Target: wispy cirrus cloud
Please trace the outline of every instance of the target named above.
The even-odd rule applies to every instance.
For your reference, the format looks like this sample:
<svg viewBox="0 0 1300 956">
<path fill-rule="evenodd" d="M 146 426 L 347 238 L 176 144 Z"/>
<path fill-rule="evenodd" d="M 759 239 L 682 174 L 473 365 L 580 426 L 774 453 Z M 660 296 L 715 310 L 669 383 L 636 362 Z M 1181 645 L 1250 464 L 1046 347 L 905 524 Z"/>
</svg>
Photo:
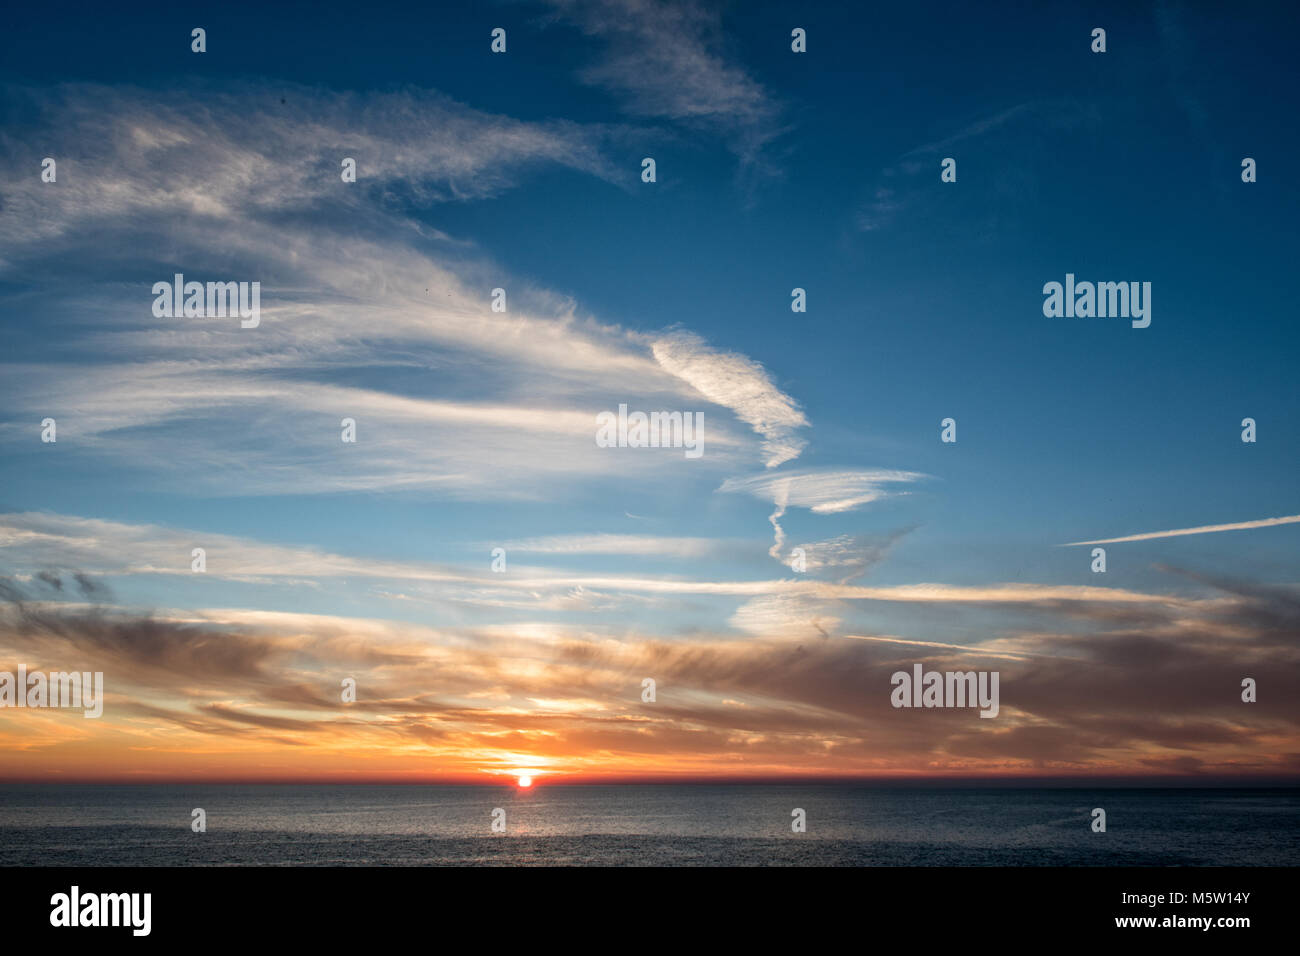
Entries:
<svg viewBox="0 0 1300 956">
<path fill-rule="evenodd" d="M 678 330 L 669 333 L 653 341 L 652 352 L 663 369 L 687 383 L 710 401 L 731 409 L 739 419 L 752 427 L 763 439 L 764 463 L 771 468 L 797 457 L 807 442 L 796 433 L 809 423 L 795 400 L 778 389 L 760 364 L 741 354 L 716 350 L 694 333 Z"/>
<path fill-rule="evenodd" d="M 626 179 L 605 155 L 610 128 L 562 122 L 532 123 L 475 110 L 432 91 L 356 94 L 280 85 L 272 96 L 263 84 L 245 82 L 207 88 L 184 85 L 162 90 L 71 83 L 50 88 L 7 87 L 3 94 L 11 111 L 32 121 L 0 131 L 0 143 L 13 164 L 37 163 L 51 151 L 61 158 L 57 190 L 15 175 L 4 184 L 6 215 L 0 225 L 0 247 L 7 258 L 20 259 L 24 250 L 16 244 L 54 238 L 124 217 L 186 214 L 204 220 L 265 220 L 275 213 L 327 203 L 353 212 L 360 236 L 376 226 L 375 212 L 399 187 L 420 204 L 489 197 L 517 184 L 530 168 L 543 163 L 561 164 L 615 183 Z M 353 189 L 340 182 L 341 158 L 356 158 L 359 173 Z"/>
<path fill-rule="evenodd" d="M 574 24 L 585 34 L 605 41 L 607 47 L 599 60 L 578 73 L 583 82 L 611 90 L 631 115 L 667 119 L 725 137 L 746 166 L 775 171 L 763 158 L 763 149 L 782 133 L 780 103 L 726 50 L 719 11 L 701 3 L 658 0 L 549 0 L 549 5 L 565 20 Z"/>
<path fill-rule="evenodd" d="M 817 514 L 830 514 L 848 511 L 896 493 L 888 490 L 890 486 L 911 484 L 929 477 L 921 473 L 895 470 L 819 469 L 804 470 L 726 479 L 718 491 L 748 494 L 761 500 L 806 508 Z"/>
<path fill-rule="evenodd" d="M 836 571 L 842 584 L 864 574 L 867 570 L 884 561 L 895 544 L 913 529 L 905 528 L 885 535 L 840 535 L 830 539 L 801 544 L 804 555 L 804 565 L 807 573 L 816 573 L 820 571 Z"/>
<path fill-rule="evenodd" d="M 605 155 L 609 129 L 560 122 L 528 123 L 483 113 L 425 91 L 361 95 L 288 87 L 291 107 L 252 84 L 155 92 L 82 84 L 46 90 L 6 88 L 3 96 L 28 125 L 0 134 L 15 162 L 39 164 L 35 143 L 61 157 L 57 187 L 15 174 L 3 187 L 6 214 L 0 221 L 0 272 L 34 276 L 48 318 L 39 349 L 12 354 L 0 387 L 10 435 L 25 431 L 31 418 L 56 417 L 68 446 L 150 473 L 172 487 L 224 494 L 214 463 L 239 460 L 239 493 L 289 494 L 355 490 L 424 490 L 459 498 L 546 498 L 584 479 L 647 477 L 675 465 L 664 455 L 609 454 L 594 447 L 595 415 L 623 400 L 659 408 L 704 401 L 747 415 L 756 397 L 733 387 L 743 356 L 692 364 L 689 382 L 652 353 L 654 337 L 583 316 L 572 299 L 509 276 L 473 246 L 430 227 L 415 211 L 450 200 L 487 199 L 520 182 L 535 167 L 560 164 L 613 183 L 619 179 Z M 192 280 L 246 278 L 261 281 L 263 321 L 255 331 L 215 319 L 153 317 L 151 285 L 179 271 Z M 723 414 L 710 415 L 707 458 L 697 471 L 735 469 L 756 453 Z M 327 441 L 344 417 L 356 419 L 365 454 L 341 457 Z M 358 181 L 345 185 L 338 174 L 342 155 L 358 160 Z M 508 289 L 508 312 L 492 311 L 489 292 L 497 286 Z M 0 304 L 17 307 L 34 293 L 17 287 Z M 789 425 L 778 418 L 758 420 L 763 429 Z"/>
<path fill-rule="evenodd" d="M 839 627 L 842 619 L 836 612 L 837 604 L 805 593 L 778 593 L 751 599 L 742 604 L 728 620 L 731 626 L 755 635 L 766 637 L 827 637 Z"/>
<path fill-rule="evenodd" d="M 685 558 L 699 558 L 715 554 L 730 544 L 716 539 L 693 537 L 677 537 L 619 534 L 564 534 L 516 540 L 504 542 L 501 546 L 510 551 L 558 555 L 608 555 L 667 556 Z"/>
<path fill-rule="evenodd" d="M 859 205 L 855 214 L 855 225 L 860 231 L 873 232 L 894 226 L 904 214 L 927 214 L 944 195 L 933 188 L 939 181 L 941 158 L 957 158 L 960 171 L 962 147 L 981 139 L 980 151 L 998 150 L 1017 160 L 1047 151 L 1048 135 L 1071 130 L 1088 120 L 1088 113 L 1082 105 L 1068 98 L 1053 101 L 1035 100 L 1019 103 L 973 119 L 969 118 L 953 124 L 958 129 L 909 150 L 881 171 L 871 187 L 871 197 Z M 1038 175 L 1030 165 L 1007 161 L 1005 174 L 993 187 L 993 199 L 1001 203 L 1031 191 Z M 995 141 L 1002 137 L 1003 146 Z"/>
</svg>

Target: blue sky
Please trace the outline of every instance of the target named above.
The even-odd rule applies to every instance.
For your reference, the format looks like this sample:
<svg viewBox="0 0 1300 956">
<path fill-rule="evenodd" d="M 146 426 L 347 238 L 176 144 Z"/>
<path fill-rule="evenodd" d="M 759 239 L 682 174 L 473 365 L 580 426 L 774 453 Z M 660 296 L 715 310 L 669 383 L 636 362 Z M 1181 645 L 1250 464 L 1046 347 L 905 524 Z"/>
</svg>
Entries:
<svg viewBox="0 0 1300 956">
<path fill-rule="evenodd" d="M 0 319 L 3 323 L 3 567 L 36 597 L 41 569 L 91 573 L 111 588 L 119 612 L 254 627 L 234 611 L 413 625 L 437 648 L 513 633 L 621 643 L 850 641 L 875 636 L 1021 654 L 1026 642 L 1148 627 L 1162 635 L 1260 599 L 1294 594 L 1300 528 L 1293 524 L 1109 544 L 1106 574 L 1091 573 L 1089 549 L 1060 544 L 1295 515 L 1299 413 L 1289 279 L 1295 259 L 1295 82 L 1283 10 L 1230 16 L 1174 4 L 1071 4 L 996 14 L 966 5 L 693 5 L 629 3 L 462 4 L 453 9 L 229 6 L 105 13 L 100 8 L 18 9 L 0 45 Z M 217 318 L 155 319 L 149 287 L 177 272 L 199 280 L 260 280 L 263 318 L 256 330 Z M 704 412 L 706 452 L 594 447 L 595 415 L 619 406 Z M 1042 286 L 1065 278 L 1152 283 L 1152 321 L 1044 317 Z M 1105 765 L 1184 758 L 1211 739 L 1156 744 L 1131 727 Z M 978 756 L 1015 769 L 1053 757 L 1011 743 Z M 861 718 L 827 707 L 826 724 L 862 743 Z M 940 761 L 976 760 L 945 738 L 929 742 Z M 788 567 L 794 546 L 819 557 L 803 576 Z M 208 547 L 208 573 L 190 574 L 190 547 Z M 1295 712 L 1272 714 L 1275 734 L 1294 733 Z M 358 420 L 357 444 L 338 441 L 343 416 Z M 1267 661 L 1272 632 L 1242 638 Z M 358 182 L 340 182 L 341 157 L 357 158 Z M 58 420 L 58 443 L 39 442 L 43 417 Z M 491 28 L 507 29 L 507 53 L 489 52 Z M 807 29 L 808 53 L 791 53 L 791 28 Z M 506 547 L 508 571 L 489 571 L 491 548 Z M 207 29 L 207 53 L 189 51 L 193 26 Z M 1074 718 L 1024 710 L 1025 726 Z M 58 159 L 57 183 L 40 182 L 44 156 Z M 1169 619 L 1117 620 L 1130 605 Z M 1242 157 L 1258 161 L 1258 182 L 1241 182 Z M 957 182 L 940 182 L 942 158 L 957 159 Z M 1257 420 L 1258 442 L 1240 441 L 1242 418 Z M 488 308 L 495 287 L 507 289 L 508 313 Z M 791 312 L 792 288 L 807 290 L 808 312 Z M 657 182 L 639 180 L 644 156 L 657 160 Z M 957 420 L 957 443 L 939 441 L 945 417 Z M 879 769 L 864 748 L 843 766 Z M 1107 52 L 1089 51 L 1096 26 L 1107 29 Z M 177 694 L 177 689 L 141 686 L 138 700 Z M 1268 736 L 1257 769 L 1281 758 Z M 787 767 L 778 745 L 759 766 Z"/>
</svg>

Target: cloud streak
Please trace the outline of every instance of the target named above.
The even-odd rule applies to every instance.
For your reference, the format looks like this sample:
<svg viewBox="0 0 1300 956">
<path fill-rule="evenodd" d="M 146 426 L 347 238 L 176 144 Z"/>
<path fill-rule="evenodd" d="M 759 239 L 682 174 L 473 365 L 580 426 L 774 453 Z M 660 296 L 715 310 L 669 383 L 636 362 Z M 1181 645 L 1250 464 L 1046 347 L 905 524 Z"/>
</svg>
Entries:
<svg viewBox="0 0 1300 956">
<path fill-rule="evenodd" d="M 207 550 L 207 577 L 241 581 L 275 580 L 336 581 L 347 578 L 418 582 L 436 589 L 428 594 L 446 600 L 481 599 L 490 594 L 525 596 L 540 608 L 549 597 L 567 608 L 581 595 L 629 593 L 656 596 L 726 596 L 746 599 L 774 595 L 797 595 L 816 600 L 891 602 L 901 604 L 963 604 L 1055 608 L 1069 604 L 1109 606 L 1159 605 L 1192 609 L 1201 606 L 1199 599 L 1097 586 L 1006 583 L 972 586 L 926 583 L 874 587 L 804 578 L 733 580 L 513 566 L 510 575 L 491 574 L 484 561 L 472 569 L 459 565 L 353 557 L 305 547 L 292 547 L 223 534 L 40 513 L 0 514 L 0 552 L 8 568 L 36 579 L 41 570 L 62 566 L 106 576 L 190 575 L 190 550 L 201 545 Z M 814 561 L 830 565 L 864 566 L 883 556 L 884 542 L 856 542 L 852 558 L 841 542 L 813 551 Z"/>
<path fill-rule="evenodd" d="M 804 507 L 817 514 L 833 514 L 854 510 L 861 506 L 901 492 L 888 491 L 889 486 L 911 484 L 929 477 L 924 474 L 897 470 L 812 469 L 728 479 L 717 490 L 729 493 L 744 493 L 777 505 L 782 512 L 786 506 Z"/>
<path fill-rule="evenodd" d="M 665 118 L 708 133 L 722 135 L 747 167 L 775 172 L 762 157 L 762 150 L 784 131 L 779 123 L 782 109 L 766 89 L 723 49 L 723 35 L 718 12 L 696 2 L 665 3 L 658 0 L 614 0 L 605 3 L 588 0 L 550 0 L 551 7 L 585 34 L 606 41 L 602 58 L 578 73 L 583 82 L 612 91 L 628 113 L 642 117 Z"/>
<path fill-rule="evenodd" d="M 1060 545 L 1057 547 L 1071 547 L 1157 539 L 1228 531 L 1247 530 L 1291 524 L 1300 523 L 1300 515 L 1294 515 L 1233 523 L 1143 533 L 1113 538 L 1074 542 Z"/>
</svg>

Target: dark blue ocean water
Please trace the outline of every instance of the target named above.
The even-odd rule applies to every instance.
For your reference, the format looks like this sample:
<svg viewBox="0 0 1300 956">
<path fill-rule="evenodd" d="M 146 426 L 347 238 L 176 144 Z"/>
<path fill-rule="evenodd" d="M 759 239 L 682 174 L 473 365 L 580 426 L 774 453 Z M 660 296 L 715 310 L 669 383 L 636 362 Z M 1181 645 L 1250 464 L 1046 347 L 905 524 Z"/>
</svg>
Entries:
<svg viewBox="0 0 1300 956">
<path fill-rule="evenodd" d="M 884 789 L 839 785 L 631 786 L 548 786 L 524 791 L 503 787 L 402 786 L 0 786 L 0 865 L 678 865 L 1072 865 L 1300 865 L 1300 789 Z M 191 832 L 191 811 L 200 806 L 207 812 L 207 833 Z M 1091 809 L 1106 809 L 1107 833 L 1091 832 Z M 792 809 L 806 810 L 807 832 L 791 832 Z M 505 810 L 506 833 L 492 833 L 492 813 Z"/>
</svg>

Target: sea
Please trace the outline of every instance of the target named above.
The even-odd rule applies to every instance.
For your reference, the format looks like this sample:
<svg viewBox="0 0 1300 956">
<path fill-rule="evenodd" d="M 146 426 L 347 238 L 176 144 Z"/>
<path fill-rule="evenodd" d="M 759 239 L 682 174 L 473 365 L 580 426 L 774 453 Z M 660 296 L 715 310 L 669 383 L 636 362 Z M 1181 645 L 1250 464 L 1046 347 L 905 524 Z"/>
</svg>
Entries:
<svg viewBox="0 0 1300 956">
<path fill-rule="evenodd" d="M 382 785 L 214 785 L 152 786 L 31 784 L 0 786 L 0 866 L 539 866 L 1294 866 L 1300 863 L 1300 789 L 961 789 L 828 785 L 537 785 L 533 787 Z M 1096 808 L 1105 810 L 1106 832 L 1092 829 Z M 204 810 L 205 832 L 192 829 L 196 808 Z"/>
</svg>

